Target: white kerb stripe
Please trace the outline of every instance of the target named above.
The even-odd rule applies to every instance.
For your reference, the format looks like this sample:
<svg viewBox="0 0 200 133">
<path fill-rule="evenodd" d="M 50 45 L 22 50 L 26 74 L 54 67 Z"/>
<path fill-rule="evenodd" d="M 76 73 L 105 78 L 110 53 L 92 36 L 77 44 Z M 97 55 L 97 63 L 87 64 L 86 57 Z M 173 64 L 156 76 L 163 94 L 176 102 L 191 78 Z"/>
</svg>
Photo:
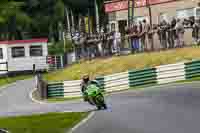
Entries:
<svg viewBox="0 0 200 133">
<path fill-rule="evenodd" d="M 167 71 L 178 70 L 186 68 L 185 67 L 185 65 L 179 65 L 181 66 L 177 66 L 173 67 L 175 66 L 171 67 L 160 68 L 156 68 L 156 71 L 157 73 Z"/>
<path fill-rule="evenodd" d="M 110 84 L 120 82 L 128 82 L 130 80 L 127 78 L 123 79 L 115 80 L 109 81 L 105 81 L 104 84 Z"/>
<path fill-rule="evenodd" d="M 173 74 L 176 72 L 179 73 L 185 73 L 185 69 L 181 69 L 179 70 L 174 70 L 166 71 L 158 72 L 155 74 L 160 75 Z"/>
<path fill-rule="evenodd" d="M 170 78 L 163 79 L 161 80 L 162 79 L 158 80 L 158 84 L 161 84 L 174 82 L 178 81 L 185 80 L 185 77 L 181 76 L 182 77 Z"/>
<path fill-rule="evenodd" d="M 104 81 L 108 81 L 121 79 L 128 78 L 128 74 L 124 75 L 122 75 L 114 77 L 106 77 L 105 76 Z"/>
<path fill-rule="evenodd" d="M 118 82 L 109 84 L 105 84 L 105 87 L 120 86 L 121 85 L 128 85 L 129 83 L 129 81 L 126 81 L 122 82 Z"/>
<path fill-rule="evenodd" d="M 157 66 L 156 69 L 160 68 L 160 69 L 164 68 L 175 67 L 185 65 L 183 61 L 182 63 L 179 63 L 166 65 Z"/>
<path fill-rule="evenodd" d="M 127 72 L 119 73 L 114 74 L 106 76 L 103 78 L 108 78 L 117 77 L 123 75 L 128 75 L 128 70 Z"/>
<path fill-rule="evenodd" d="M 180 73 L 180 71 L 178 72 L 174 71 L 173 73 L 165 74 L 157 74 L 157 79 L 163 79 L 173 77 L 185 77 L 185 71 L 181 71 Z"/>
</svg>

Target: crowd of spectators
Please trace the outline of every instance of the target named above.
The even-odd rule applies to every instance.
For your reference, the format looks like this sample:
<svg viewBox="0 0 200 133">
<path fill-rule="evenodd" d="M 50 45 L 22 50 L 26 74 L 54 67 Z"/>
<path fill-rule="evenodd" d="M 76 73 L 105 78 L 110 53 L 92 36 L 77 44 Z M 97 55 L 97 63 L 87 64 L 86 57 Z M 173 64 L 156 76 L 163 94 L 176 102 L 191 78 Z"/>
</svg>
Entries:
<svg viewBox="0 0 200 133">
<path fill-rule="evenodd" d="M 137 24 L 133 23 L 130 28 L 127 29 L 127 36 L 129 37 L 131 44 L 131 48 L 133 52 L 153 51 L 157 47 L 156 49 L 161 49 L 180 48 L 184 46 L 185 45 L 184 38 L 184 34 L 186 29 L 188 28 L 192 28 L 192 33 L 193 43 L 195 44 L 199 44 L 200 40 L 200 20 L 186 20 L 177 19 L 173 18 L 171 22 L 167 22 L 166 20 L 161 21 L 158 25 L 152 25 L 152 26 L 145 20 L 141 21 Z M 155 47 L 154 39 L 155 41 L 155 36 L 158 36 L 159 44 L 158 43 Z"/>
<path fill-rule="evenodd" d="M 166 20 L 162 20 L 158 25 L 154 24 L 151 26 L 147 20 L 140 21 L 137 23 L 133 23 L 128 27 L 125 28 L 125 34 L 119 32 L 115 30 L 106 33 L 104 32 L 96 34 L 88 35 L 83 34 L 81 43 L 84 48 L 82 48 L 86 51 L 86 55 L 90 57 L 103 56 L 114 55 L 112 54 L 120 55 L 121 50 L 124 46 L 126 41 L 128 43 L 129 47 L 133 53 L 143 52 L 147 52 L 157 50 L 162 50 L 176 48 L 180 48 L 185 46 L 184 38 L 185 30 L 188 28 L 192 29 L 192 32 L 193 44 L 198 45 L 200 45 L 200 20 L 190 19 L 189 20 L 183 19 L 179 19 L 173 18 L 171 22 L 167 22 Z M 155 37 L 157 37 L 158 43 L 156 41 Z"/>
</svg>

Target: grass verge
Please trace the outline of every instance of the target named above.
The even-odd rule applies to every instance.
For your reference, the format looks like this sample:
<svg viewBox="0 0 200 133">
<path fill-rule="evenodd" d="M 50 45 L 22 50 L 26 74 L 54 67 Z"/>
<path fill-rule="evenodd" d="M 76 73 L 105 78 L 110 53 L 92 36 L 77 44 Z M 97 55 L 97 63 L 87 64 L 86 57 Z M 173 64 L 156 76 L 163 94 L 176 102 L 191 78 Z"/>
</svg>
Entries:
<svg viewBox="0 0 200 133">
<path fill-rule="evenodd" d="M 149 67 L 155 67 L 155 66 L 168 64 L 175 63 L 187 60 L 198 59 L 200 59 L 200 48 L 198 47 L 194 48 L 190 47 L 191 48 L 186 48 L 176 49 L 165 51 L 148 53 L 144 53 L 133 55 L 124 56 L 108 58 L 106 59 L 97 59 L 90 61 L 81 62 L 68 67 L 68 68 L 50 73 L 44 75 L 45 79 L 49 81 L 56 81 L 71 80 L 75 80 L 80 79 L 80 78 L 83 74 L 87 73 L 91 75 L 91 77 L 102 76 L 110 74 L 122 72 L 133 69 L 141 69 Z"/>
<path fill-rule="evenodd" d="M 0 78 L 0 87 L 11 83 L 15 82 L 19 80 L 22 80 L 27 79 L 32 77 L 32 75 L 19 75 L 21 76 L 10 77 L 6 77 Z"/>
<path fill-rule="evenodd" d="M 65 133 L 70 130 L 73 126 L 79 122 L 80 122 L 80 120 L 84 118 L 89 114 L 87 113 L 50 113 L 48 114 L 37 115 L 18 117 L 0 118 L 0 128 L 2 128 L 6 129 L 12 133 Z"/>
<path fill-rule="evenodd" d="M 191 82 L 196 81 L 200 81 L 200 77 L 195 77 L 193 78 L 181 81 L 178 81 L 178 83 Z"/>
</svg>

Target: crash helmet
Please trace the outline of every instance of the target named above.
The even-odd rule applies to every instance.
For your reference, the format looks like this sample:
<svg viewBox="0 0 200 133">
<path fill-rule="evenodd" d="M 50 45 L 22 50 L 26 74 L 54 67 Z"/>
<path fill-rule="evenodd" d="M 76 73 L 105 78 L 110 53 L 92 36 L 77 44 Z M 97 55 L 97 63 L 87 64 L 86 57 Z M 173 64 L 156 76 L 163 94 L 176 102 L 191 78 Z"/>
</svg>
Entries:
<svg viewBox="0 0 200 133">
<path fill-rule="evenodd" d="M 90 79 L 89 74 L 84 74 L 86 75 L 83 75 L 82 79 L 85 83 L 89 83 L 88 82 Z"/>
</svg>

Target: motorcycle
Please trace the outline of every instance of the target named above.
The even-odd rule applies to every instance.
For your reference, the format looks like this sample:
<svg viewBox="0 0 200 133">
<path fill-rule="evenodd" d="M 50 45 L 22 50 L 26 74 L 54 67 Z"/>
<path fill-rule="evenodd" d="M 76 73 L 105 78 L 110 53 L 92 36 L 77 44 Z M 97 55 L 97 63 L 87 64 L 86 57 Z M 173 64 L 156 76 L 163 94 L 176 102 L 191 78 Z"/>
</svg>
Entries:
<svg viewBox="0 0 200 133">
<path fill-rule="evenodd" d="M 98 110 L 101 110 L 102 108 L 107 109 L 107 106 L 104 99 L 103 91 L 100 87 L 96 81 L 91 81 L 89 85 L 88 85 L 86 90 L 85 93 L 86 94 L 88 98 L 88 102 L 91 104 L 96 106 Z"/>
</svg>

